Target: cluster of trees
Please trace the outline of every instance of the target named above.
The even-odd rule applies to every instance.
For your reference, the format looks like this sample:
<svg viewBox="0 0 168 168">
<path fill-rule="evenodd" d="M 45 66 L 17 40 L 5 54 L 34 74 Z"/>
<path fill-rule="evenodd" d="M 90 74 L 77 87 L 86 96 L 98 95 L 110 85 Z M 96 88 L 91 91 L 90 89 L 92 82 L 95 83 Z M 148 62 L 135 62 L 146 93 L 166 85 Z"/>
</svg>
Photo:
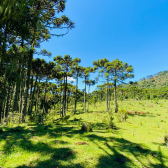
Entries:
<svg viewBox="0 0 168 168">
<path fill-rule="evenodd" d="M 0 70 L 1 68 L 0 75 L 0 121 L 8 116 L 9 111 L 19 111 L 22 115 L 22 122 L 25 122 L 25 117 L 28 113 L 28 107 L 33 103 L 29 102 L 34 96 L 34 94 L 31 95 L 32 91 L 33 81 L 32 72 L 33 56 L 36 52 L 35 48 L 38 48 L 43 41 L 49 40 L 52 36 L 56 36 L 65 35 L 68 31 L 74 27 L 74 24 L 67 16 L 63 15 L 58 18 L 56 14 L 64 11 L 65 7 L 65 0 L 22 0 L 24 1 L 16 0 L 0 1 Z M 66 32 L 62 34 L 52 34 L 52 29 L 66 29 Z M 45 55 L 50 55 L 52 54 L 44 49 L 37 54 Z M 48 68 L 53 67 L 52 62 Z"/>
<path fill-rule="evenodd" d="M 141 88 L 139 87 L 137 82 L 130 82 L 130 83 L 126 85 L 122 84 L 117 85 L 117 98 L 120 100 L 130 99 L 139 100 L 153 100 L 164 99 L 168 99 L 168 87 L 161 87 L 156 89 L 148 88 Z M 115 99 L 114 90 L 114 84 L 112 83 L 105 83 L 101 85 L 98 85 L 96 89 L 96 90 L 92 92 L 90 97 L 92 98 L 92 101 L 96 103 L 96 102 L 107 101 L 109 102 L 109 109 L 110 107 L 110 102 Z M 107 97 L 107 87 L 108 89 L 108 100 Z"/>
<path fill-rule="evenodd" d="M 115 112 L 118 112 L 117 97 L 121 99 L 142 97 L 140 96 L 145 94 L 148 99 L 148 95 L 155 97 L 156 93 L 156 90 L 139 89 L 135 83 L 129 85 L 129 88 L 121 87 L 124 80 L 134 77 L 132 66 L 117 59 L 110 61 L 105 58 L 93 62 L 93 67 L 83 67 L 79 65 L 81 58 L 73 58 L 68 55 L 54 57 L 53 61 L 47 62 L 43 59 L 35 59 L 32 57 L 36 54 L 44 56 L 51 56 L 51 53 L 44 49 L 39 52 L 35 48 L 39 48 L 41 43 L 48 40 L 53 36 L 62 36 L 68 33 L 70 29 L 74 28 L 74 24 L 67 16 L 63 15 L 58 18 L 56 14 L 64 11 L 65 7 L 65 0 L 28 0 L 24 1 L 16 0 L 11 0 L 7 1 L 3 0 L 0 4 L 0 70 L 0 122 L 4 121 L 11 114 L 17 113 L 20 117 L 20 122 L 25 122 L 26 116 L 37 119 L 43 122 L 43 118 L 53 108 L 59 109 L 60 113 L 60 117 L 64 117 L 69 107 L 68 108 L 69 103 L 74 104 L 74 113 L 76 113 L 77 105 L 79 101 L 83 102 L 84 113 L 86 110 L 86 99 L 87 101 L 87 109 L 89 112 L 89 100 L 91 100 L 95 105 L 98 100 L 102 101 L 106 99 L 107 109 L 108 112 L 110 109 L 110 101 L 114 98 Z M 95 84 L 99 80 L 103 80 L 105 84 L 97 86 L 97 88 L 94 92 L 90 93 L 90 87 Z M 83 78 L 85 88 L 82 92 L 78 88 L 78 78 Z M 62 34 L 52 34 L 52 29 L 64 29 L 67 31 Z M 76 86 L 75 86 L 68 82 L 68 77 L 73 77 L 76 81 Z M 94 72 L 98 72 L 98 75 L 96 79 L 90 79 L 90 73 Z M 164 95 L 163 91 L 159 91 L 160 95 Z M 87 94 L 86 87 L 88 85 L 88 92 Z"/>
<path fill-rule="evenodd" d="M 120 98 L 123 99 L 133 99 L 140 100 L 144 99 L 147 100 L 151 99 L 149 100 L 158 99 L 167 99 L 168 97 L 168 87 L 162 87 L 153 89 L 151 88 L 139 88 L 137 84 L 137 86 L 133 85 L 132 87 L 132 85 L 127 88 L 118 88 L 121 94 L 120 93 Z"/>
<path fill-rule="evenodd" d="M 134 77 L 133 72 L 133 67 L 127 63 L 123 63 L 123 62 L 116 59 L 111 62 L 108 61 L 110 60 L 104 59 L 100 59 L 97 61 L 93 61 L 94 69 L 98 69 L 99 71 L 99 77 L 104 77 L 106 80 L 106 97 L 107 107 L 107 111 L 109 111 L 110 107 L 109 98 L 108 98 L 111 93 L 112 85 L 114 86 L 114 100 L 115 110 L 116 114 L 118 112 L 117 97 L 117 84 L 123 83 L 123 81 L 129 78 L 133 78 Z M 110 86 L 109 83 L 111 81 L 113 82 Z"/>
</svg>

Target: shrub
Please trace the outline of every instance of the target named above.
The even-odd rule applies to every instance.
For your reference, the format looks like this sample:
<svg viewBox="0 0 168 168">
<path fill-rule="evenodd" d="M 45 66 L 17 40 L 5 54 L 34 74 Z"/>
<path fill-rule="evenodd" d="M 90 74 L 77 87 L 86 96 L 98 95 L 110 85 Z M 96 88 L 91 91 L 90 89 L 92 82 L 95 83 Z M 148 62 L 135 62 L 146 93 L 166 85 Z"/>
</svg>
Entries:
<svg viewBox="0 0 168 168">
<path fill-rule="evenodd" d="M 114 117 L 110 116 L 108 126 L 113 129 L 116 129 L 116 127 L 113 121 L 114 119 Z"/>
<path fill-rule="evenodd" d="M 125 123 L 127 118 L 128 118 L 127 114 L 127 110 L 123 109 L 119 110 L 119 113 L 121 116 L 122 121 L 125 121 Z"/>
<path fill-rule="evenodd" d="M 71 115 L 67 115 L 61 118 L 62 123 L 63 122 L 67 122 L 69 120 L 70 116 Z"/>
<path fill-rule="evenodd" d="M 91 124 L 87 123 L 82 123 L 81 131 L 86 132 L 92 132 L 92 128 Z"/>
</svg>

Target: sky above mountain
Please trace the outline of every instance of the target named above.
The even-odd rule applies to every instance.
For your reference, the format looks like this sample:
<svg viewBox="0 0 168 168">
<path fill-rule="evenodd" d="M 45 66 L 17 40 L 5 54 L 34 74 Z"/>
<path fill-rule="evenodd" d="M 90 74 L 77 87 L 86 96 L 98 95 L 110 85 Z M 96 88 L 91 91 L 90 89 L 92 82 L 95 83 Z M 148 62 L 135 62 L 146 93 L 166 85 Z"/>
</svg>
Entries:
<svg viewBox="0 0 168 168">
<path fill-rule="evenodd" d="M 80 66 L 92 66 L 93 61 L 99 59 L 106 58 L 111 61 L 117 58 L 122 61 L 127 63 L 133 66 L 135 75 L 134 79 L 129 80 L 137 81 L 146 76 L 154 74 L 160 71 L 163 71 L 168 69 L 168 17 L 168 0 L 108 0 L 104 1 L 100 0 L 87 0 L 83 1 L 79 0 L 67 0 L 66 7 L 64 14 L 68 16 L 71 20 L 75 22 L 75 28 L 69 32 L 65 37 L 53 37 L 47 42 L 41 43 L 41 49 L 46 49 L 52 53 L 52 58 L 37 56 L 43 58 L 47 61 L 53 61 L 53 57 L 59 55 L 63 56 L 68 54 L 73 58 L 77 57 L 82 59 L 81 60 Z M 79 88 L 83 90 L 84 86 L 81 79 L 79 82 Z M 64 30 L 53 30 L 53 33 L 57 33 L 57 34 L 65 32 Z M 97 75 L 97 73 L 91 75 L 91 79 L 94 79 Z M 104 80 L 101 78 L 99 84 L 102 84 Z M 91 91 L 95 89 L 95 85 L 91 90 Z"/>
</svg>

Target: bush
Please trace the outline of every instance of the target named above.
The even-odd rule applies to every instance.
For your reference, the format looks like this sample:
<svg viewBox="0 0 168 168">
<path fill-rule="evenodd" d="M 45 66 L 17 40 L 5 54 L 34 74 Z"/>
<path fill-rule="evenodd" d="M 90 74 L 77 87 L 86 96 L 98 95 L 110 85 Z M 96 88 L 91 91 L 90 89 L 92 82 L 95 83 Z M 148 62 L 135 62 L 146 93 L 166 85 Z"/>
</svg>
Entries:
<svg viewBox="0 0 168 168">
<path fill-rule="evenodd" d="M 114 117 L 110 116 L 109 121 L 109 127 L 113 129 L 116 129 L 116 127 L 113 121 L 114 119 Z"/>
<path fill-rule="evenodd" d="M 81 131 L 86 132 L 92 132 L 92 128 L 91 124 L 87 123 L 82 123 Z"/>
<path fill-rule="evenodd" d="M 61 118 L 62 122 L 67 122 L 69 120 L 70 116 L 71 115 L 67 115 Z"/>
<path fill-rule="evenodd" d="M 118 112 L 121 116 L 121 120 L 126 122 L 127 117 L 128 118 L 127 114 L 127 110 L 123 109 L 119 110 Z"/>
<path fill-rule="evenodd" d="M 106 129 L 112 128 L 110 129 L 116 129 L 116 127 L 113 120 L 114 120 L 113 114 L 112 111 L 109 111 L 109 115 L 104 117 L 102 120 L 102 122 L 106 124 L 107 125 Z"/>
</svg>

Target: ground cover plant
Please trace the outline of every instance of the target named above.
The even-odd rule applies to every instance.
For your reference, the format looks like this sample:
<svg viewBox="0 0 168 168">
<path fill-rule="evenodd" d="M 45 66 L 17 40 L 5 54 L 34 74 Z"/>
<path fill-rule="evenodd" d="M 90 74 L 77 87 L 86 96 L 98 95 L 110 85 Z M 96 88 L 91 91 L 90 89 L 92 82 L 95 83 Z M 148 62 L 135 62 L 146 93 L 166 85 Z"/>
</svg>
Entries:
<svg viewBox="0 0 168 168">
<path fill-rule="evenodd" d="M 168 167 L 168 152 L 164 137 L 167 132 L 167 119 L 168 115 L 167 106 L 168 102 L 164 100 L 159 100 L 157 104 L 151 100 L 145 100 L 141 101 L 133 100 L 126 100 L 124 101 L 118 101 L 119 109 L 125 109 L 126 111 L 130 111 L 133 113 L 128 113 L 126 122 L 120 119 L 121 115 L 120 113 L 113 113 L 109 114 L 104 107 L 105 107 L 105 102 L 97 103 L 97 109 L 93 106 L 90 107 L 90 111 L 84 113 L 81 106 L 79 106 L 75 115 L 73 113 L 65 119 L 60 120 L 58 116 L 52 120 L 44 122 L 44 124 L 28 123 L 27 124 L 11 125 L 5 127 L 1 127 L 0 136 L 0 167 L 15 167 L 19 168 L 28 167 L 37 167 L 41 168 L 46 167 L 93 167 L 112 167 L 116 168 L 151 167 L 157 168 L 162 167 Z M 92 132 L 84 132 L 81 129 L 84 123 L 89 123 L 92 128 Z M 116 127 L 115 129 L 110 128 L 108 120 L 110 114 L 113 114 L 114 119 L 113 121 Z M 113 102 L 111 106 L 112 110 L 114 107 Z M 164 105 L 161 108 L 160 104 Z"/>
</svg>

